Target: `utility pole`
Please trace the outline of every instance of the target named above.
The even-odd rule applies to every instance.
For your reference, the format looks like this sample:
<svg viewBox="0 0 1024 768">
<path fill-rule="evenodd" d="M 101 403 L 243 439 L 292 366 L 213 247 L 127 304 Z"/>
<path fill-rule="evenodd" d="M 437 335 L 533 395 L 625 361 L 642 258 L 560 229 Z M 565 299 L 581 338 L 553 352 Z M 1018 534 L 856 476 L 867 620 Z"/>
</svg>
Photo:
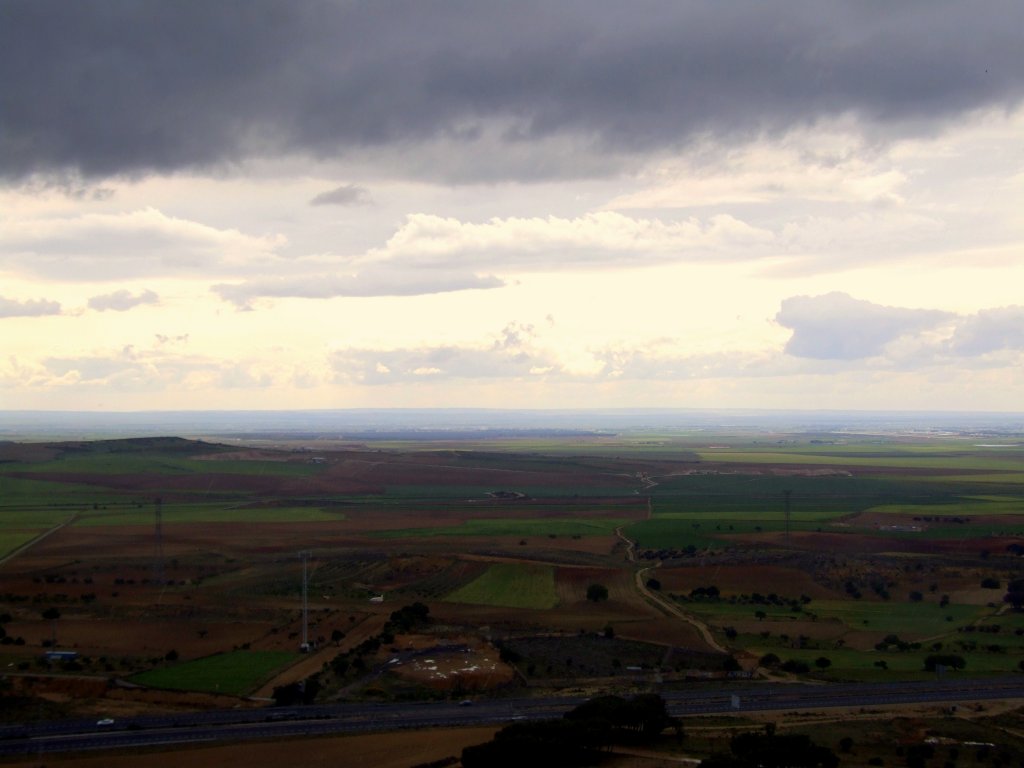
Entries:
<svg viewBox="0 0 1024 768">
<path fill-rule="evenodd" d="M 791 501 L 791 497 L 792 491 L 787 489 L 783 491 L 785 506 L 785 538 L 788 543 L 790 536 Z"/>
<path fill-rule="evenodd" d="M 155 546 L 153 570 L 153 577 L 156 584 L 162 587 L 165 583 L 164 564 L 164 556 L 162 536 L 162 497 L 156 497 L 154 501 Z"/>
<path fill-rule="evenodd" d="M 302 560 L 303 566 L 302 595 L 302 641 L 300 649 L 304 652 L 309 650 L 308 633 L 308 561 L 312 553 L 308 550 L 304 550 L 298 554 Z"/>
</svg>

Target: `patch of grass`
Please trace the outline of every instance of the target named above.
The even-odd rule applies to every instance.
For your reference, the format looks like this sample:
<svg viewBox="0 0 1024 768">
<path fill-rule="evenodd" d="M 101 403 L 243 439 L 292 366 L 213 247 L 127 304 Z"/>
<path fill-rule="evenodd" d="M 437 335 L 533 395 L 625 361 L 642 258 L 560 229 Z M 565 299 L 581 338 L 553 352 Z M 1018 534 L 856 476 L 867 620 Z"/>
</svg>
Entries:
<svg viewBox="0 0 1024 768">
<path fill-rule="evenodd" d="M 808 610 L 818 615 L 819 619 L 838 619 L 852 629 L 876 631 L 916 637 L 944 635 L 954 631 L 956 627 L 970 622 L 992 612 L 988 607 L 954 604 L 942 607 L 932 602 L 917 603 L 894 601 L 869 602 L 862 600 L 815 600 L 807 606 Z M 949 622 L 946 617 L 953 617 Z"/>
<path fill-rule="evenodd" d="M 45 530 L 69 519 L 72 513 L 65 509 L 58 510 L 48 509 L 29 510 L 25 509 L 0 509 L 0 530 L 5 530 L 34 528 L 40 530 Z"/>
<path fill-rule="evenodd" d="M 872 507 L 866 511 L 871 512 L 919 516 L 941 516 L 948 517 L 978 515 L 1011 515 L 1024 514 L 1024 500 L 993 497 L 985 500 L 979 500 L 977 496 L 970 499 L 948 504 L 889 504 Z"/>
<path fill-rule="evenodd" d="M 734 463 L 831 465 L 919 469 L 938 469 L 953 470 L 960 469 L 1002 471 L 1020 471 L 1024 462 L 1024 454 L 1001 453 L 995 455 L 991 453 L 964 451 L 947 451 L 937 452 L 916 451 L 912 454 L 887 452 L 863 453 L 845 452 L 840 454 L 811 451 L 765 451 L 751 450 L 745 451 L 705 449 L 698 452 L 702 460 Z"/>
<path fill-rule="evenodd" d="M 0 557 L 8 554 L 40 534 L 43 531 L 12 531 L 0 531 Z"/>
<path fill-rule="evenodd" d="M 925 670 L 924 659 L 934 652 L 926 648 L 903 652 L 860 652 L 848 649 L 793 649 L 750 646 L 754 653 L 762 654 L 771 651 L 782 659 L 803 661 L 814 671 L 818 671 L 814 662 L 821 657 L 829 659 L 833 664 L 821 673 L 836 679 L 866 681 L 876 681 L 918 679 L 936 679 L 936 673 Z M 1019 654 L 997 653 L 978 651 L 965 652 L 952 647 L 946 647 L 941 653 L 949 653 L 962 657 L 966 664 L 962 671 L 947 670 L 944 674 L 945 678 L 954 679 L 975 674 L 1005 674 L 1018 671 Z M 879 662 L 885 662 L 885 669 L 875 665 Z"/>
<path fill-rule="evenodd" d="M 730 518 L 718 523 L 705 519 L 698 521 L 687 517 L 657 518 L 636 522 L 625 529 L 626 535 L 637 542 L 639 548 L 654 549 L 680 549 L 690 546 L 700 549 L 708 547 L 723 547 L 729 545 L 728 535 L 767 532 L 780 532 L 786 529 L 785 519 L 772 514 L 762 517 Z M 818 522 L 794 520 L 789 527 L 791 531 L 816 531 L 824 526 Z"/>
<path fill-rule="evenodd" d="M 165 689 L 222 693 L 236 695 L 243 695 L 255 689 L 275 671 L 295 659 L 298 654 L 285 651 L 236 651 L 228 653 L 218 654 L 171 666 L 152 670 L 132 676 L 131 681 L 143 685 Z"/>
<path fill-rule="evenodd" d="M 597 636 L 591 633 L 584 635 L 529 637 L 516 638 L 505 641 L 504 646 L 515 654 L 517 668 L 530 678 L 570 678 L 634 674 L 638 669 L 651 670 L 664 667 L 671 669 L 701 668 L 719 669 L 723 658 L 714 654 L 667 648 L 667 646 L 625 639 Z"/>
<path fill-rule="evenodd" d="M 38 505 L 82 504 L 84 499 L 90 499 L 97 494 L 97 488 L 89 485 L 50 481 L 43 478 L 35 479 L 10 477 L 0 472 L 0 503 L 5 507 L 34 507 Z"/>
<path fill-rule="evenodd" d="M 450 602 L 468 603 L 519 608 L 550 609 L 558 603 L 554 577 L 554 569 L 549 566 L 522 564 L 508 564 L 500 563 L 492 565 L 478 578 L 449 594 L 445 599 Z"/>
<path fill-rule="evenodd" d="M 384 498 L 405 499 L 453 499 L 457 500 L 476 499 L 486 499 L 490 493 L 501 490 L 511 490 L 534 497 L 556 497 L 561 498 L 621 496 L 631 491 L 636 483 L 604 486 L 589 484 L 582 484 L 578 486 L 561 483 L 554 483 L 550 486 L 536 485 L 523 485 L 510 478 L 506 487 L 497 484 L 487 485 L 435 485 L 413 484 L 406 485 L 390 484 L 385 487 Z"/>
<path fill-rule="evenodd" d="M 993 613 L 993 609 L 975 605 L 953 604 L 941 607 L 935 602 L 874 601 L 852 600 L 813 600 L 804 607 L 802 613 L 796 613 L 784 607 L 745 603 L 731 603 L 727 601 L 697 601 L 681 603 L 683 608 L 715 624 L 724 625 L 740 620 L 750 620 L 758 610 L 766 613 L 765 620 L 759 624 L 774 635 L 794 631 L 787 627 L 792 620 L 808 620 L 812 614 L 823 624 L 830 621 L 841 622 L 848 630 L 896 634 L 907 640 L 923 637 L 946 637 L 974 639 L 980 642 L 999 642 L 998 638 L 986 641 L 987 634 L 981 633 L 959 634 L 957 628 Z M 992 619 L 992 623 L 999 623 L 1000 618 Z"/>
<path fill-rule="evenodd" d="M 951 475 L 937 476 L 934 480 L 935 484 L 948 483 L 1002 484 L 1016 488 L 1024 483 L 1024 473 L 1016 472 L 1004 472 L 1006 473 L 961 475 Z"/>
<path fill-rule="evenodd" d="M 4 556 L 39 535 L 70 518 L 70 513 L 66 510 L 26 510 L 22 509 L 14 510 L 0 510 L 0 556 Z"/>
</svg>

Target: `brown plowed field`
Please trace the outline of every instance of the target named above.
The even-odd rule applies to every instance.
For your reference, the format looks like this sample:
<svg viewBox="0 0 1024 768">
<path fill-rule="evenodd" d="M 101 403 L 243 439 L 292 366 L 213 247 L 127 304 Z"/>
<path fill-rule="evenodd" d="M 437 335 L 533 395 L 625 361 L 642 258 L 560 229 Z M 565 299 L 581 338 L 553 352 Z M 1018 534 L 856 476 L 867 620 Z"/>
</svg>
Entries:
<svg viewBox="0 0 1024 768">
<path fill-rule="evenodd" d="M 664 591 L 686 594 L 699 587 L 717 586 L 724 595 L 760 593 L 765 594 L 772 592 L 788 598 L 796 598 L 803 594 L 820 600 L 841 597 L 831 590 L 815 581 L 812 575 L 798 569 L 778 566 L 750 564 L 739 566 L 719 565 L 700 567 L 661 568 L 650 574 L 661 582 Z"/>
<path fill-rule="evenodd" d="M 440 760 L 450 756 L 459 757 L 463 747 L 490 741 L 498 727 L 477 727 L 456 729 L 435 729 L 311 739 L 293 739 L 277 742 L 265 741 L 236 745 L 138 753 L 91 755 L 46 755 L 46 766 L 66 766 L 72 768 L 178 768 L 186 764 L 191 768 L 280 768 L 284 766 L 301 766 L 305 768 L 404 768 Z M 4 764 L 18 768 L 39 768 L 43 763 L 36 757 Z"/>
</svg>

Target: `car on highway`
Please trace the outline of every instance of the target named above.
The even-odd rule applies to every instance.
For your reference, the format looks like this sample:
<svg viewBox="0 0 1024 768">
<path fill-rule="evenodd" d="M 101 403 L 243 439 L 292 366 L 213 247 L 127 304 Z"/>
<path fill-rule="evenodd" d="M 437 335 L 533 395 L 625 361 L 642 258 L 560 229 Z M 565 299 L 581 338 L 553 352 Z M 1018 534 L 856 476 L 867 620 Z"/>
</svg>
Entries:
<svg viewBox="0 0 1024 768">
<path fill-rule="evenodd" d="M 96 726 L 109 726 L 114 724 L 115 720 L 111 718 L 102 718 L 96 722 Z"/>
</svg>

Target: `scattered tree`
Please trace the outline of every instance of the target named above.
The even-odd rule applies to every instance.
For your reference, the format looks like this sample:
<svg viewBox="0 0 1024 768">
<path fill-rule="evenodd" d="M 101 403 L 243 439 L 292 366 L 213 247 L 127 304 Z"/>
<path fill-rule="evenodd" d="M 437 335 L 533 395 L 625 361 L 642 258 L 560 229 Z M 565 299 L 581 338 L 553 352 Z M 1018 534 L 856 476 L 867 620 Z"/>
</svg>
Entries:
<svg viewBox="0 0 1024 768">
<path fill-rule="evenodd" d="M 51 646 L 56 644 L 56 621 L 60 618 L 61 614 L 59 609 L 55 607 L 50 607 L 42 611 L 42 619 L 51 621 L 51 637 L 50 644 Z"/>
<path fill-rule="evenodd" d="M 808 736 L 801 734 L 779 734 L 772 732 L 758 733 L 752 732 L 736 735 L 730 742 L 731 754 L 725 755 L 721 754 L 715 755 L 701 762 L 701 768 L 788 768 L 796 766 L 803 768 L 836 768 L 840 762 L 832 750 L 814 743 Z"/>
<path fill-rule="evenodd" d="M 603 585 L 595 583 L 588 586 L 586 593 L 587 600 L 594 602 L 599 602 L 607 600 L 609 596 L 608 589 Z"/>
<path fill-rule="evenodd" d="M 935 671 L 940 666 L 960 670 L 965 668 L 966 663 L 963 657 L 955 654 L 931 654 L 926 657 L 924 661 L 924 666 L 927 671 Z"/>
</svg>

